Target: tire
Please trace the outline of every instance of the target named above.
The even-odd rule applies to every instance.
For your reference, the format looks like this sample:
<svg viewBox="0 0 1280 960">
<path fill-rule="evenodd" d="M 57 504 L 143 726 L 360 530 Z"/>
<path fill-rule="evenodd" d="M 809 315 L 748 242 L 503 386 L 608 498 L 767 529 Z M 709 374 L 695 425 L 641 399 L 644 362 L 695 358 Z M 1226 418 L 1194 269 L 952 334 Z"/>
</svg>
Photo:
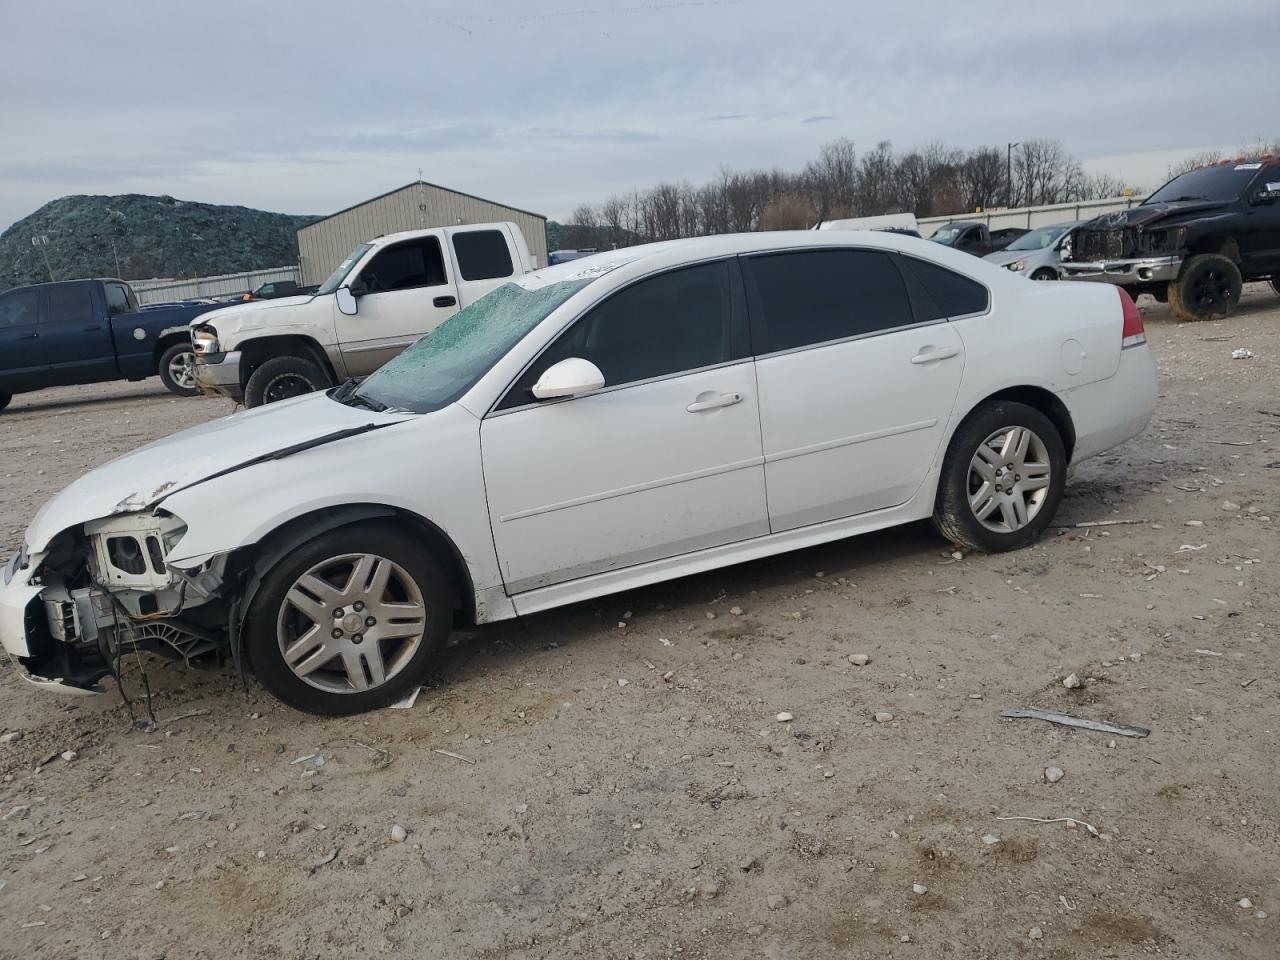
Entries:
<svg viewBox="0 0 1280 960">
<path fill-rule="evenodd" d="M 0 392 L 0 411 L 4 410 L 10 404 L 13 395 L 10 393 L 6 393 Z"/>
<path fill-rule="evenodd" d="M 363 523 L 332 530 L 297 548 L 272 567 L 255 595 L 245 620 L 244 643 L 249 662 L 266 689 L 283 702 L 304 712 L 334 716 L 355 714 L 387 706 L 423 683 L 438 660 L 453 623 L 453 591 L 435 559 L 412 537 L 389 523 Z M 364 588 L 382 574 L 384 587 Z M 397 617 L 393 624 L 382 614 Z"/>
<path fill-rule="evenodd" d="M 1123 286 L 1122 289 L 1128 294 L 1130 298 L 1135 304 L 1143 292 L 1143 291 L 1140 287 L 1132 286 Z"/>
<path fill-rule="evenodd" d="M 270 359 L 261 364 L 248 379 L 245 391 L 245 407 L 252 408 L 324 389 L 330 386 L 330 378 L 321 368 L 311 361 L 298 356 L 283 356 Z"/>
<path fill-rule="evenodd" d="M 974 551 L 999 552 L 1023 548 L 1036 540 L 1052 521 L 1064 494 L 1067 458 L 1062 436 L 1051 420 L 1035 408 L 1013 401 L 990 401 L 969 414 L 953 436 L 944 459 L 933 518 L 936 530 L 951 541 Z M 1003 470 L 1011 469 L 1016 490 L 1012 497 L 1005 488 L 1000 495 L 989 489 L 1010 475 Z M 1010 433 L 1016 438 L 1027 437 L 1022 460 L 1007 446 Z M 977 513 L 985 508 L 988 512 L 985 521 Z M 992 446 L 1004 439 L 1003 450 Z M 1042 477 L 1046 485 L 1037 485 Z M 1029 488 L 1028 481 L 1038 482 Z"/>
<path fill-rule="evenodd" d="M 1168 285 L 1169 305 L 1176 318 L 1185 322 L 1194 322 L 1221 318 L 1231 313 L 1239 302 L 1242 286 L 1242 277 L 1236 264 L 1228 258 L 1219 254 L 1198 254 L 1185 261 L 1177 278 Z"/>
<path fill-rule="evenodd" d="M 1280 276 L 1270 278 L 1270 284 L 1274 292 L 1280 295 Z"/>
<path fill-rule="evenodd" d="M 1034 281 L 1055 281 L 1059 279 L 1057 272 L 1051 268 L 1039 268 L 1030 275 L 1030 279 Z"/>
<path fill-rule="evenodd" d="M 197 396 L 200 392 L 194 382 L 194 352 L 190 344 L 178 342 L 170 346 L 161 354 L 158 365 L 158 372 L 163 384 L 168 391 L 179 396 Z"/>
</svg>

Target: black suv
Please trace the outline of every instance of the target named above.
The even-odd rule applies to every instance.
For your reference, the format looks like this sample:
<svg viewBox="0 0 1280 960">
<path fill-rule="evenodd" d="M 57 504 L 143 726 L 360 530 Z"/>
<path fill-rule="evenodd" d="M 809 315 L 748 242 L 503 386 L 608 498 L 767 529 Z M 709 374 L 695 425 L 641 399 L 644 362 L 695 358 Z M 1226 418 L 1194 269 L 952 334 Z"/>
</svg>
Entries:
<svg viewBox="0 0 1280 960">
<path fill-rule="evenodd" d="M 1268 156 L 1259 159 L 1227 161 L 1195 169 L 1174 178 L 1137 206 L 1099 216 L 1072 231 L 1064 242 L 1060 267 L 1063 279 L 1101 281 L 1121 285 L 1135 298 L 1142 293 L 1150 293 L 1170 307 L 1179 320 L 1209 320 L 1229 314 L 1238 302 L 1243 282 L 1270 280 L 1273 288 L 1280 294 L 1280 158 Z"/>
</svg>

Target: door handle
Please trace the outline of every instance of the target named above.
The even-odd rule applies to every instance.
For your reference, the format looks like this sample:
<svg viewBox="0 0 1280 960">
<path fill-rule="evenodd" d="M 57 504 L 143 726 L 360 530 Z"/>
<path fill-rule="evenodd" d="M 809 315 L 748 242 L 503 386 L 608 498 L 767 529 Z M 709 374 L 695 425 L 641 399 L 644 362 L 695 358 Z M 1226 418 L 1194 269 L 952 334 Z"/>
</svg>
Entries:
<svg viewBox="0 0 1280 960">
<path fill-rule="evenodd" d="M 730 393 L 697 400 L 685 407 L 688 412 L 693 413 L 730 406 L 739 403 L 744 399 L 741 393 Z"/>
<path fill-rule="evenodd" d="M 97 331 L 101 329 L 100 325 L 96 325 L 87 326 L 82 329 L 82 332 L 93 332 Z"/>
<path fill-rule="evenodd" d="M 912 357 L 910 362 L 915 365 L 930 363 L 954 357 L 960 353 L 960 349 L 953 347 L 940 348 L 932 347 L 924 347 L 916 355 Z"/>
<path fill-rule="evenodd" d="M 39 336 L 38 332 L 32 332 L 32 333 L 20 335 L 19 339 L 37 339 Z"/>
<path fill-rule="evenodd" d="M 452 296 L 439 296 L 434 298 L 433 302 L 433 306 L 440 308 L 455 306 L 457 302 L 456 298 Z"/>
</svg>

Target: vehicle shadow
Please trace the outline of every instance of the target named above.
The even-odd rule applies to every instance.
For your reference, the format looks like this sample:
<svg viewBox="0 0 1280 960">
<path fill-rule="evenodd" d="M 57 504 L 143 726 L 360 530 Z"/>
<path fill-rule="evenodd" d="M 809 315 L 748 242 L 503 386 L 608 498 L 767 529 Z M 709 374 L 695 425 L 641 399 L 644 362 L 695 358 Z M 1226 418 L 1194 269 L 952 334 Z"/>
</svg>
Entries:
<svg viewBox="0 0 1280 960">
<path fill-rule="evenodd" d="M 713 609 L 724 618 L 728 607 L 735 604 L 748 607 L 777 603 L 776 599 L 750 596 L 753 590 L 775 594 L 811 588 L 819 571 L 827 583 L 839 577 L 854 581 L 870 567 L 937 556 L 947 545 L 925 521 L 743 563 L 590 600 L 536 614 L 460 632 L 439 665 L 434 682 L 448 685 L 466 683 L 493 669 L 534 656 L 554 643 L 557 648 L 584 642 L 616 643 L 622 630 L 616 627 L 627 611 L 634 611 L 634 623 L 642 622 L 644 615 L 659 611 L 674 622 L 699 622 Z"/>
<path fill-rule="evenodd" d="M 175 399 L 202 399 L 198 398 L 179 398 L 171 394 L 161 386 L 140 385 L 135 388 L 122 390 L 116 389 L 108 393 L 68 393 L 61 390 L 48 390 L 16 395 L 4 415 L 8 416 L 66 410 L 140 399 L 160 399 L 168 397 Z"/>
</svg>

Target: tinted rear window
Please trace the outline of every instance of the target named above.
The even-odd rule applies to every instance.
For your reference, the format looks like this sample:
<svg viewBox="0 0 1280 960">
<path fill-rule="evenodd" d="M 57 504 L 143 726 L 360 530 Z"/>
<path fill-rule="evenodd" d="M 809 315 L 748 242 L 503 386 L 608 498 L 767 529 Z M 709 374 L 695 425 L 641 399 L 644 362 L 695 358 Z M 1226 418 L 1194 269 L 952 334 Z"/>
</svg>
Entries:
<svg viewBox="0 0 1280 960">
<path fill-rule="evenodd" d="M 928 295 L 928 302 L 918 304 L 926 313 L 920 320 L 933 320 L 985 312 L 989 304 L 989 294 L 984 286 L 951 270 L 923 260 L 907 257 L 903 261 L 918 279 Z"/>
<path fill-rule="evenodd" d="M 92 297 L 88 285 L 70 285 L 49 288 L 46 292 L 46 311 L 42 322 L 57 324 L 80 322 L 94 319 L 94 310 Z"/>
<path fill-rule="evenodd" d="M 513 274 L 513 265 L 505 236 L 502 232 L 495 230 L 460 232 L 452 236 L 462 279 L 467 281 L 506 278 Z"/>
<path fill-rule="evenodd" d="M 771 353 L 905 326 L 915 322 L 905 284 L 891 258 L 882 252 L 862 250 L 820 250 L 767 255 L 748 258 L 745 263 L 753 282 L 756 308 L 762 315 L 766 343 L 757 347 L 757 353 Z"/>
</svg>

